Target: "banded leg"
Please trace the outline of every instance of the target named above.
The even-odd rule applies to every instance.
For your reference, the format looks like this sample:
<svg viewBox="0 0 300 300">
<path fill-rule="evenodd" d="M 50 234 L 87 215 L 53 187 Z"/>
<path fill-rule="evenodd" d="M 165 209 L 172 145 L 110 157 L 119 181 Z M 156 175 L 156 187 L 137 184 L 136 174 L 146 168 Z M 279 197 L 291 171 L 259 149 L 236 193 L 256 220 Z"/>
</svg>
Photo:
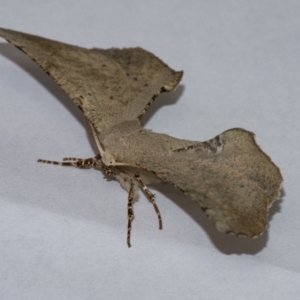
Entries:
<svg viewBox="0 0 300 300">
<path fill-rule="evenodd" d="M 55 161 L 45 160 L 40 159 L 36 162 L 40 162 L 42 163 L 58 165 L 63 166 L 72 166 L 80 168 L 88 168 L 96 165 L 96 159 L 97 157 L 93 158 L 84 159 L 74 158 L 63 158 L 63 162 L 59 162 Z"/>
<path fill-rule="evenodd" d="M 159 224 L 159 229 L 161 229 L 163 228 L 162 223 L 162 218 L 158 207 L 155 200 L 155 197 L 144 183 L 141 179 L 139 175 L 140 174 L 135 174 L 134 177 L 140 185 L 141 187 L 144 191 L 147 197 L 152 204 L 156 212 L 158 218 Z"/>
<path fill-rule="evenodd" d="M 42 163 L 58 165 L 63 166 L 71 166 L 79 168 L 87 168 L 94 167 L 103 171 L 107 175 L 114 175 L 112 171 L 110 166 L 108 166 L 104 165 L 101 159 L 101 155 L 99 154 L 96 156 L 91 158 L 83 159 L 71 157 L 63 158 L 63 162 L 61 162 L 46 160 L 39 159 L 37 162 L 41 162 Z"/>
<path fill-rule="evenodd" d="M 131 240 L 131 234 L 132 222 L 134 218 L 133 201 L 134 203 L 133 196 L 133 184 L 132 182 L 131 187 L 128 196 L 128 206 L 127 204 L 128 212 L 128 220 L 127 237 L 127 243 L 128 247 L 131 247 L 130 238 Z"/>
</svg>

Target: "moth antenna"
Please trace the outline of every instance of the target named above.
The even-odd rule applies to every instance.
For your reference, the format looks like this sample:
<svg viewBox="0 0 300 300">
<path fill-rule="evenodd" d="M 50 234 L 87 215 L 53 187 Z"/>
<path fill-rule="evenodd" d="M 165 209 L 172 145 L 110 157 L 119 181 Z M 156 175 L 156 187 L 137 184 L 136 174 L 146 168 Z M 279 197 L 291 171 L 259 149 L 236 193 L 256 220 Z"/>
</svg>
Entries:
<svg viewBox="0 0 300 300">
<path fill-rule="evenodd" d="M 151 193 L 151 192 L 148 188 L 144 183 L 141 178 L 139 174 L 136 173 L 134 176 L 134 177 L 141 187 L 145 193 L 147 197 L 152 204 L 156 212 L 158 218 L 159 224 L 159 229 L 161 230 L 163 227 L 162 222 L 162 218 L 158 207 L 155 200 L 155 195 Z"/>
<path fill-rule="evenodd" d="M 134 187 L 133 183 L 131 183 L 130 192 L 129 190 L 128 199 L 128 206 L 127 204 L 128 212 L 128 219 L 127 236 L 127 243 L 128 247 L 131 247 L 131 243 L 130 242 L 131 236 L 132 222 L 134 218 L 134 212 L 133 208 L 134 198 L 134 191 L 133 187 Z"/>
</svg>

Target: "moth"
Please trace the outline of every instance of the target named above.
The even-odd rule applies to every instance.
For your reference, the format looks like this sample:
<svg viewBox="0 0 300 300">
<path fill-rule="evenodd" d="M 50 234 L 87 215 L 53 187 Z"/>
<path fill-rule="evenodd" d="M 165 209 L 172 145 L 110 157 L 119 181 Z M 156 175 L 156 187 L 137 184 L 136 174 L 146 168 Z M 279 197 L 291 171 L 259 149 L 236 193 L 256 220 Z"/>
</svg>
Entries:
<svg viewBox="0 0 300 300">
<path fill-rule="evenodd" d="M 279 169 L 256 143 L 253 133 L 240 128 L 234 128 L 226 131 L 208 141 L 200 142 L 174 138 L 168 135 L 156 133 L 142 128 L 140 121 L 159 94 L 172 91 L 177 87 L 183 75 L 182 71 L 176 72 L 154 55 L 142 48 L 106 49 L 88 49 L 59 42 L 36 36 L 6 29 L 0 29 L 0 36 L 24 52 L 33 60 L 65 91 L 86 117 L 99 153 L 94 157 L 86 159 L 74 158 L 66 158 L 61 162 L 38 160 L 39 162 L 84 168 L 94 167 L 115 178 L 128 193 L 127 215 L 128 213 L 127 243 L 130 248 L 131 227 L 134 216 L 133 204 L 138 199 L 138 189 L 142 189 L 154 208 L 158 217 L 159 228 L 162 229 L 162 218 L 154 197 L 146 184 L 158 182 L 166 182 L 171 184 L 198 204 L 219 231 L 253 238 L 263 233 L 268 223 L 268 211 L 273 202 L 280 197 L 281 184 L 283 179 Z"/>
</svg>

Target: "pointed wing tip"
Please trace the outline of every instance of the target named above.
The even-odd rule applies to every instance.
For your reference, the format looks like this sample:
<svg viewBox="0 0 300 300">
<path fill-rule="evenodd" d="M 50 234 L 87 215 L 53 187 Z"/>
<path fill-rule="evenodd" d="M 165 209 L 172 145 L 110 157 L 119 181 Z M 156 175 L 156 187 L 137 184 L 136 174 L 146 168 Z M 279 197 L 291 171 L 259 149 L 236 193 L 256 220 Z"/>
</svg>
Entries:
<svg viewBox="0 0 300 300">
<path fill-rule="evenodd" d="M 7 28 L 0 27 L 0 32 L 3 32 L 10 31 L 10 29 L 5 29 Z"/>
<path fill-rule="evenodd" d="M 166 91 L 169 92 L 175 90 L 179 84 L 184 74 L 184 72 L 182 71 L 174 71 L 174 79 L 162 88 Z"/>
<path fill-rule="evenodd" d="M 17 31 L 13 30 L 0 27 L 0 36 L 5 39 L 9 39 L 11 37 L 17 35 L 24 34 L 24 33 Z"/>
<path fill-rule="evenodd" d="M 9 29 L 1 28 L 0 29 L 0 37 L 1 37 L 6 40 L 17 48 L 18 48 L 24 52 L 23 47 L 27 40 L 28 40 L 37 39 L 35 38 L 44 39 L 39 37 L 38 36 Z"/>
<path fill-rule="evenodd" d="M 11 32 L 12 33 L 13 31 L 12 30 L 3 28 L 0 27 L 0 37 L 2 37 L 2 38 L 7 40 L 7 36 L 9 36 Z"/>
</svg>

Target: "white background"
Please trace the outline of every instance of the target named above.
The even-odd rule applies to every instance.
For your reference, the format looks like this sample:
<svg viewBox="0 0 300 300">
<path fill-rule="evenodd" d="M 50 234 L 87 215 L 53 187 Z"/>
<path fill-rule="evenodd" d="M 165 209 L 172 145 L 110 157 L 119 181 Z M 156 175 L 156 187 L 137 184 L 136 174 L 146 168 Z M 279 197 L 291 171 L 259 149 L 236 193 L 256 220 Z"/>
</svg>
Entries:
<svg viewBox="0 0 300 300">
<path fill-rule="evenodd" d="M 152 187 L 163 217 L 164 229 L 159 232 L 157 218 L 152 206 L 143 195 L 135 206 L 135 218 L 132 234 L 132 248 L 128 249 L 126 243 L 127 217 L 127 194 L 116 181 L 106 179 L 101 172 L 38 164 L 37 158 L 61 160 L 64 156 L 87 157 L 95 155 L 95 148 L 86 128 L 86 122 L 79 110 L 50 78 L 21 52 L 1 39 L 0 44 L 0 269 L 0 299 L 299 299 L 300 291 L 300 154 L 299 150 L 300 118 L 300 6 L 299 0 L 221 1 L 160 1 L 92 1 L 22 1 L 0 0 L 0 26 L 30 33 L 89 48 L 129 47 L 140 46 L 154 53 L 176 70 L 185 70 L 184 78 L 176 92 L 159 97 L 144 119 L 144 127 L 181 138 L 204 141 L 232 127 L 241 127 L 256 133 L 257 142 L 281 169 L 285 180 L 281 199 L 271 208 L 269 228 L 264 235 L 255 240 L 220 234 L 197 206 L 179 192 L 166 185 Z"/>
</svg>

